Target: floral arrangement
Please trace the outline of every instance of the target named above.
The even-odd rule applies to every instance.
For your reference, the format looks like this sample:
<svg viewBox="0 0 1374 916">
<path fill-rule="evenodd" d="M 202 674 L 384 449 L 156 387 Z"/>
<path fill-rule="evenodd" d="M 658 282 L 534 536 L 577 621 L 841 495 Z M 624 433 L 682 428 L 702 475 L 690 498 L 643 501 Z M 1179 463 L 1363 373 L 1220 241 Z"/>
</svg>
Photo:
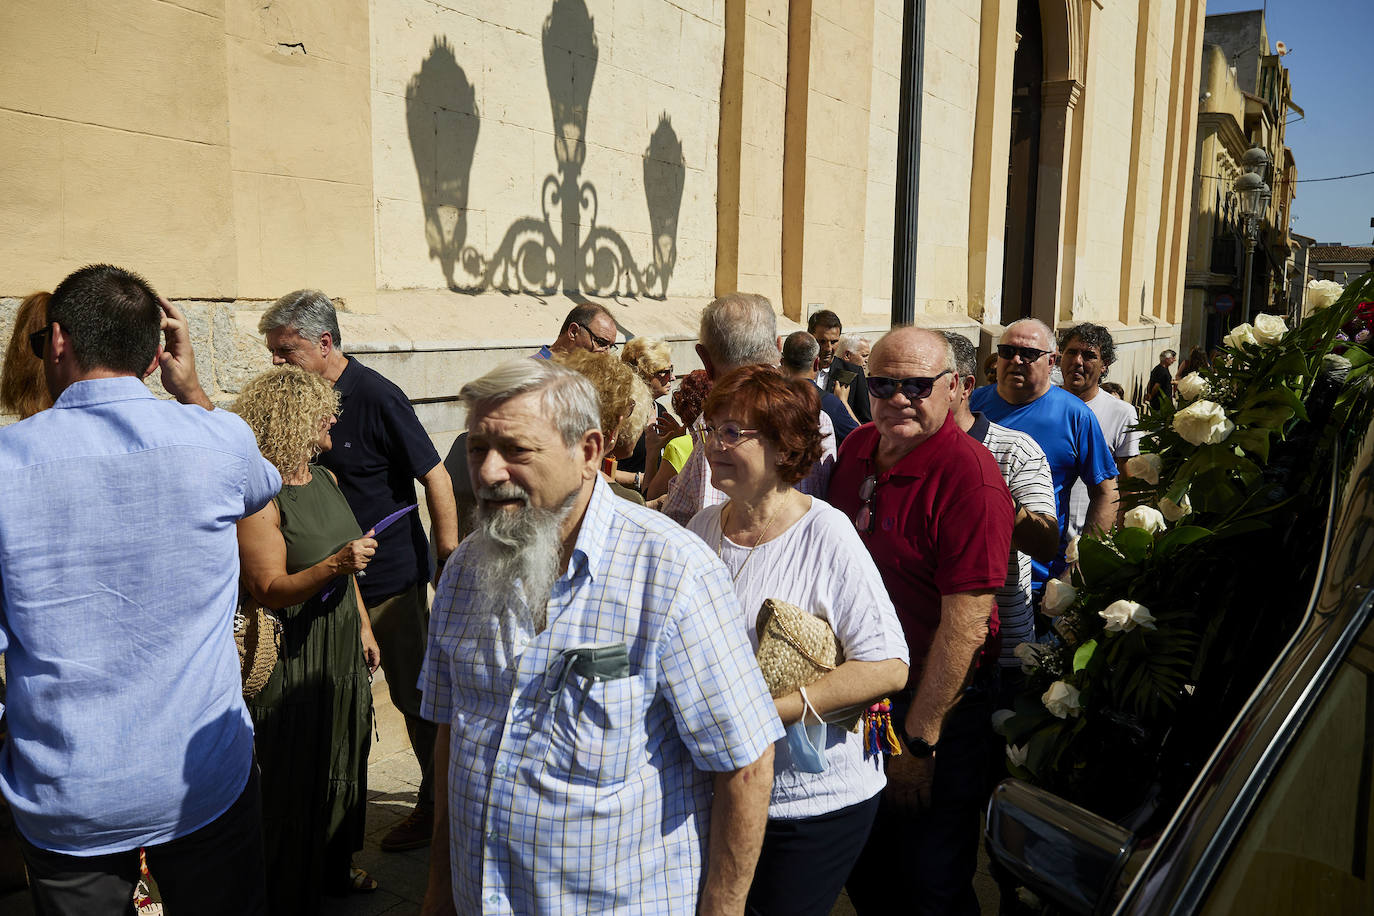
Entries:
<svg viewBox="0 0 1374 916">
<path fill-rule="evenodd" d="M 1067 575 L 1046 585 L 1041 612 L 1052 621 L 1052 632 L 1039 642 L 1017 647 L 1027 686 L 1012 708 L 995 713 L 993 727 L 1006 738 L 1008 770 L 1109 816 L 1120 816 L 1141 800 L 1122 798 L 1123 781 L 1139 787 L 1157 779 L 1161 756 L 1182 730 L 1209 752 L 1208 731 L 1226 723 L 1228 696 L 1242 692 L 1230 670 L 1254 665 L 1267 629 L 1285 633 L 1283 620 L 1255 620 L 1266 595 L 1243 595 L 1236 584 L 1247 560 L 1263 563 L 1302 510 L 1321 505 L 1322 474 L 1310 472 L 1314 457 L 1339 437 L 1362 434 L 1361 421 L 1374 411 L 1370 353 L 1358 331 L 1374 329 L 1374 273 L 1353 283 L 1298 328 L 1289 329 L 1283 318 L 1267 314 L 1234 328 L 1225 339 L 1225 355 L 1212 367 L 1185 376 L 1178 384 L 1179 401 L 1141 418 L 1142 454 L 1130 460 L 1119 486 L 1126 509 L 1121 526 L 1104 535 L 1086 535 L 1069 545 Z M 1292 462 L 1275 450 L 1281 445 L 1303 448 L 1303 460 Z M 1240 602 L 1251 615 L 1229 613 Z M 1295 575 L 1303 562 L 1291 557 Z"/>
</svg>

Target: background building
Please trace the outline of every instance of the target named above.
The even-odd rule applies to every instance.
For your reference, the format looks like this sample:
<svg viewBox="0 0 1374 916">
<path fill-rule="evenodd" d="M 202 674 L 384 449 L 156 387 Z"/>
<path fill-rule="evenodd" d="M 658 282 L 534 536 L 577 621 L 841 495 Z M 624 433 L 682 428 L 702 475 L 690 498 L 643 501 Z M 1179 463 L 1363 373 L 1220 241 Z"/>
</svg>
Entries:
<svg viewBox="0 0 1374 916">
<path fill-rule="evenodd" d="M 14 0 L 0 7 L 0 126 L 9 140 L 0 168 L 0 214 L 14 230 L 0 239 L 0 308 L 93 260 L 131 266 L 189 309 L 211 394 L 224 400 L 268 360 L 253 330 L 263 304 L 296 287 L 321 287 L 344 305 L 343 345 L 402 385 L 443 447 L 463 420 L 453 401 L 464 380 L 551 339 L 563 314 L 584 297 L 607 303 L 625 332 L 674 339 L 679 372 L 691 368 L 698 310 L 712 295 L 738 288 L 766 293 L 790 326 L 822 306 L 840 313 L 848 329 L 880 330 L 890 325 L 900 111 L 908 101 L 920 102 L 915 257 L 915 322 L 960 330 L 987 347 L 1008 320 L 1031 314 L 1057 325 L 1090 319 L 1109 325 L 1118 339 L 1118 381 L 1137 381 L 1178 338 L 1192 201 L 1203 1 L 991 0 L 443 0 L 108 0 L 104 4 Z M 902 96 L 902 36 L 905 8 L 924 11 L 912 95 Z"/>
<path fill-rule="evenodd" d="M 1190 236 L 1180 342 L 1185 350 L 1197 344 L 1209 350 L 1243 317 L 1246 252 L 1246 227 L 1235 185 L 1244 171 L 1242 160 L 1247 150 L 1257 146 L 1266 151 L 1270 164 L 1262 177 L 1272 190 L 1256 222 L 1251 279 L 1250 314 L 1264 311 L 1289 314 L 1292 268 L 1289 230 L 1297 171 L 1292 151 L 1285 144 L 1288 110 L 1302 111 L 1292 100 L 1288 71 L 1270 43 L 1262 10 L 1207 16 L 1201 67 L 1202 92 L 1193 178 L 1195 207 Z"/>
</svg>

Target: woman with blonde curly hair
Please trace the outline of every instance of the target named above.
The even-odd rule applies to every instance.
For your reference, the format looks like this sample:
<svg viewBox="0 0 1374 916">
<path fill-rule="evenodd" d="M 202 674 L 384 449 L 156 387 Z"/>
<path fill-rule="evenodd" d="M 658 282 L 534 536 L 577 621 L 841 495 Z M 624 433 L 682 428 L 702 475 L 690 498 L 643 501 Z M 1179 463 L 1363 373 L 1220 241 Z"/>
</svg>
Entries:
<svg viewBox="0 0 1374 916">
<path fill-rule="evenodd" d="M 621 358 L 648 387 L 654 413 L 642 428 L 642 433 L 635 442 L 632 451 L 618 464 L 618 481 L 645 493 L 661 464 L 663 445 L 682 433 L 682 429 L 667 410 L 658 403 L 658 399 L 668 395 L 675 377 L 670 348 L 662 339 L 637 337 L 628 341 L 622 349 Z"/>
<path fill-rule="evenodd" d="M 15 414 L 22 420 L 51 406 L 53 402 L 47 388 L 41 356 L 32 352 L 31 335 L 47 327 L 47 304 L 52 295 L 47 292 L 37 292 L 25 297 L 17 310 L 12 334 L 5 353 L 3 370 L 0 374 L 0 405 L 5 412 Z"/>
<path fill-rule="evenodd" d="M 262 798 L 269 898 L 273 914 L 319 914 L 322 893 L 376 890 L 376 882 L 351 863 L 352 853 L 363 846 L 371 707 L 370 677 L 381 657 L 355 580 L 377 549 L 371 531 L 364 537 L 331 472 L 311 462 L 331 446 L 330 431 L 336 419 L 339 397 L 327 380 L 289 365 L 260 373 L 246 385 L 233 407 L 254 431 L 262 454 L 282 472 L 283 490 L 265 508 L 238 523 L 242 583 L 254 600 L 275 611 L 283 625 L 281 660 L 264 689 L 247 703 L 255 725 L 257 757 L 262 770 Z"/>
<path fill-rule="evenodd" d="M 583 375 L 592 383 L 598 394 L 603 434 L 606 443 L 602 473 L 618 496 L 640 504 L 644 502 L 642 494 L 636 489 L 621 482 L 621 475 L 618 471 L 618 459 L 629 453 L 649 417 L 648 411 L 649 395 L 647 388 L 628 366 L 607 353 L 595 353 L 579 349 L 556 355 L 554 359 L 566 367 Z"/>
</svg>

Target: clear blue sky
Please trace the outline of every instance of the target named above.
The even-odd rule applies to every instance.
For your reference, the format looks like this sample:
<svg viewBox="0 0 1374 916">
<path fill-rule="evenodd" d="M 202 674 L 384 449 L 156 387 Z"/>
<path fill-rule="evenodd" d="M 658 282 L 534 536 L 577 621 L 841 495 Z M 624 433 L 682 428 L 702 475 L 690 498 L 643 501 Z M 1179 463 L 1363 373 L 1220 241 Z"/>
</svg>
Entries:
<svg viewBox="0 0 1374 916">
<path fill-rule="evenodd" d="M 1307 113 L 1304 119 L 1290 112 L 1287 140 L 1296 160 L 1299 180 L 1374 171 L 1374 0 L 1270 0 L 1265 11 L 1270 42 L 1283 41 L 1292 51 L 1282 60 L 1290 73 L 1293 101 Z M 1340 181 L 1298 184 L 1292 230 L 1323 242 L 1369 245 L 1374 237 L 1369 221 L 1374 217 L 1374 175 Z M 1257 0 L 1207 0 L 1207 14 L 1235 12 L 1262 8 Z"/>
</svg>

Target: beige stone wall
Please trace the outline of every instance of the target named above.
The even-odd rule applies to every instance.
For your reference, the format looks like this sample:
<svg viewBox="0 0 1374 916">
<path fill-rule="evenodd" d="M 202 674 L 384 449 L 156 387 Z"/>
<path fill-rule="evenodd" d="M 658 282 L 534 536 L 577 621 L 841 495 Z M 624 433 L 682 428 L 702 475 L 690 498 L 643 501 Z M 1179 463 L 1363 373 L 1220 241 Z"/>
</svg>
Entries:
<svg viewBox="0 0 1374 916">
<path fill-rule="evenodd" d="M 599 229 L 616 263 L 609 277 L 618 292 L 708 297 L 714 292 L 716 216 L 717 132 L 724 30 L 724 0 L 622 2 L 590 0 L 582 13 L 580 2 L 432 2 L 428 0 L 372 0 L 372 158 L 375 175 L 376 285 L 380 288 L 532 289 L 547 286 L 591 290 L 574 272 L 573 258 L 560 261 L 568 233 L 584 242 Z M 554 108 L 584 111 L 575 188 L 557 188 L 568 173 L 559 157 Z M 555 188 L 575 204 L 570 210 L 553 197 Z M 666 226 L 654 208 L 672 215 Z M 662 264 L 672 271 L 664 284 Z"/>
<path fill-rule="evenodd" d="M 264 4 L 255 0 L 225 0 L 225 48 L 234 234 L 237 253 L 236 297 L 273 300 L 291 289 L 321 287 L 356 311 L 373 311 L 376 285 L 373 276 L 371 121 L 367 88 L 370 77 L 367 0 L 288 0 Z"/>
<path fill-rule="evenodd" d="M 1076 283 L 1072 299 L 1073 317 L 1083 320 L 1112 319 L 1118 317 L 1122 268 L 1122 234 L 1132 154 L 1132 116 L 1138 102 L 1136 95 L 1136 5 L 1109 4 L 1094 14 L 1092 28 L 1091 91 L 1086 94 L 1082 114 L 1086 131 L 1091 131 L 1091 155 L 1084 163 L 1081 188 Z M 1152 90 L 1155 80 L 1149 79 L 1146 86 Z"/>
<path fill-rule="evenodd" d="M 901 58 L 904 5 L 900 0 L 875 0 L 873 13 L 871 85 L 869 95 L 869 114 L 863 286 L 861 307 L 864 322 L 882 322 L 890 317 L 891 308 L 894 230 L 900 103 Z"/>
<path fill-rule="evenodd" d="M 111 0 L 96 4 L 65 0 L 8 0 L 0 6 L 0 131 L 7 140 L 0 162 L 0 207 L 8 230 L 0 236 L 0 294 L 20 295 L 54 285 L 66 272 L 92 260 L 135 264 L 169 294 L 236 295 L 236 252 L 234 247 L 223 2 L 204 1 L 179 5 L 148 0 Z"/>
</svg>

